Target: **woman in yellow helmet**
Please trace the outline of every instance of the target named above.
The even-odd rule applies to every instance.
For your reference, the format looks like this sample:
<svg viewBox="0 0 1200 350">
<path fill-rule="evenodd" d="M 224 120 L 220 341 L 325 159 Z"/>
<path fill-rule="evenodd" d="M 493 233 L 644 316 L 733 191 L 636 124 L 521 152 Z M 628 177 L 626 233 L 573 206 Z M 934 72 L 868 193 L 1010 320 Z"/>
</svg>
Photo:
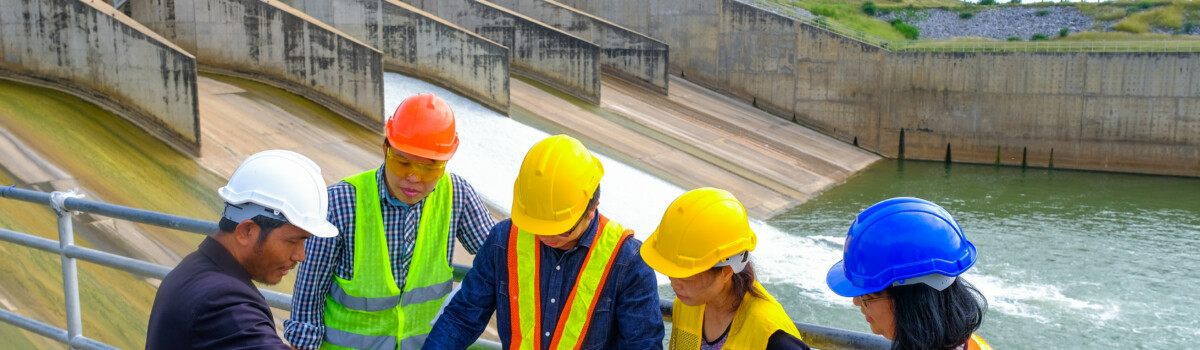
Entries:
<svg viewBox="0 0 1200 350">
<path fill-rule="evenodd" d="M 756 235 L 750 228 L 744 207 L 733 195 L 724 190 L 713 188 L 699 188 L 681 195 L 669 206 L 658 227 L 641 248 L 641 255 L 649 266 L 668 277 L 677 296 L 673 304 L 670 348 L 682 350 L 716 350 L 809 349 L 801 340 L 797 329 L 782 307 L 756 280 L 749 254 L 756 247 Z"/>
</svg>

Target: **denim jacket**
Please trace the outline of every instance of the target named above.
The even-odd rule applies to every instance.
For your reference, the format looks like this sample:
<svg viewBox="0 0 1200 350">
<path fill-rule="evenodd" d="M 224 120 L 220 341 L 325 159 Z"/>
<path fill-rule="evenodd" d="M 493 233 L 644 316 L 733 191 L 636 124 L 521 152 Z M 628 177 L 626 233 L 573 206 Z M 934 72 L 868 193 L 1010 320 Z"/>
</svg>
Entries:
<svg viewBox="0 0 1200 350">
<path fill-rule="evenodd" d="M 660 310 L 656 278 L 652 269 L 644 263 L 639 253 L 641 242 L 633 237 L 624 241 L 594 309 L 581 349 L 662 349 L 664 326 Z M 474 261 L 472 269 L 463 280 L 460 291 L 456 294 L 436 323 L 423 348 L 427 350 L 448 349 L 465 349 L 483 333 L 493 312 L 497 312 L 498 328 L 504 348 L 509 348 L 512 327 L 508 285 L 507 246 L 512 221 L 506 220 L 495 225 Z M 599 220 L 593 220 L 577 246 L 560 254 L 552 248 L 539 244 L 541 250 L 540 284 L 543 338 L 542 349 L 548 349 L 564 305 L 575 283 L 598 227 Z"/>
</svg>

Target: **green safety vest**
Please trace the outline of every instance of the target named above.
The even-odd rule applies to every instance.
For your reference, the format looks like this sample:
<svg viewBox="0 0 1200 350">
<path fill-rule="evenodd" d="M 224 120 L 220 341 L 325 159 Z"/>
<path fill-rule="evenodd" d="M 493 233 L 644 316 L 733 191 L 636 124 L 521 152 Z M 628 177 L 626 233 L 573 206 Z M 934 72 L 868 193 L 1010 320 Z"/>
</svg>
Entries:
<svg viewBox="0 0 1200 350">
<path fill-rule="evenodd" d="M 453 271 L 447 261 L 447 249 L 453 197 L 453 187 L 448 173 L 438 181 L 434 191 L 425 199 L 411 262 L 402 294 L 394 278 L 385 235 L 375 169 L 343 179 L 356 188 L 356 201 L 353 275 L 351 281 L 334 276 L 335 282 L 326 300 L 324 315 L 326 329 L 322 349 L 420 349 L 432 328 L 431 323 L 453 286 Z"/>
<path fill-rule="evenodd" d="M 632 236 L 632 230 L 626 230 L 618 223 L 600 215 L 598 226 L 602 227 L 594 236 L 591 247 L 580 270 L 576 283 L 565 303 L 550 343 L 550 349 L 578 349 L 586 335 L 590 319 L 614 261 L 619 252 L 624 240 Z M 523 350 L 541 350 L 542 346 L 540 283 L 540 243 L 534 234 L 521 230 L 514 225 L 510 229 L 508 249 L 508 268 L 511 324 L 510 349 Z"/>
</svg>

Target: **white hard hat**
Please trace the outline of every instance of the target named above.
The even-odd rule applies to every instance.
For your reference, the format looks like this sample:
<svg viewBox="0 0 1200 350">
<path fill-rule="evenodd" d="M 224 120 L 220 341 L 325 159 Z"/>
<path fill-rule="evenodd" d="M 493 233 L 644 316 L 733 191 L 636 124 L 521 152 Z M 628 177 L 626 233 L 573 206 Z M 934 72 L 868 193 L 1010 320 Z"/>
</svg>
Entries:
<svg viewBox="0 0 1200 350">
<path fill-rule="evenodd" d="M 227 204 L 223 217 L 239 222 L 260 215 L 282 219 L 318 237 L 332 237 L 338 234 L 337 228 L 327 221 L 328 205 L 328 192 L 318 166 L 305 156 L 287 150 L 268 150 L 250 156 L 235 170 L 227 185 L 217 191 Z"/>
</svg>

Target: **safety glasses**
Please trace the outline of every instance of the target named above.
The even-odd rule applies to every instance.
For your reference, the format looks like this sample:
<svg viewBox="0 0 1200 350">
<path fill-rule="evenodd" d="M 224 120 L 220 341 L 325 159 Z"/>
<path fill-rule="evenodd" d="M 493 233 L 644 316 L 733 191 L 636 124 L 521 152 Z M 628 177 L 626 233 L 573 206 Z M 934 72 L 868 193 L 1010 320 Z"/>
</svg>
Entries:
<svg viewBox="0 0 1200 350">
<path fill-rule="evenodd" d="M 386 167 L 387 171 L 402 178 L 407 178 L 411 176 L 416 176 L 421 182 L 431 182 L 436 181 L 442 177 L 445 171 L 446 161 L 433 161 L 430 163 L 420 163 L 395 153 L 389 146 L 386 157 Z"/>
</svg>

